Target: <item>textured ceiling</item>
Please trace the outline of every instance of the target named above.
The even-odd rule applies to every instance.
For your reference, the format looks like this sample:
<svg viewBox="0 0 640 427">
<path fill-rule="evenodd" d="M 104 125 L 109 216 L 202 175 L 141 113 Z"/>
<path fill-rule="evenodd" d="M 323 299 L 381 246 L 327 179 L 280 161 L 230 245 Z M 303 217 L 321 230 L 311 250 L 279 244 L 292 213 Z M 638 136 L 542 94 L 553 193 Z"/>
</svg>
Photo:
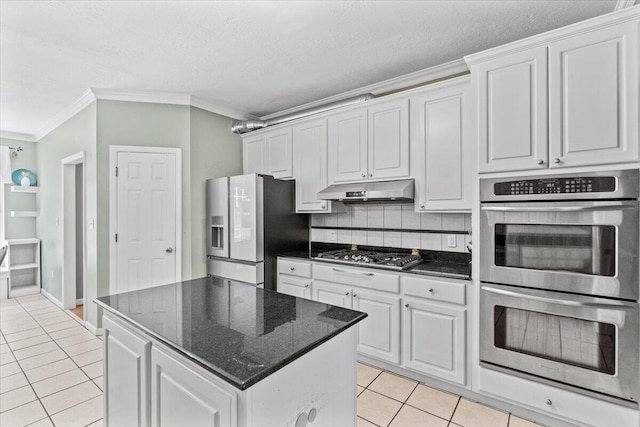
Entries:
<svg viewBox="0 0 640 427">
<path fill-rule="evenodd" d="M 187 93 L 239 112 L 261 116 L 377 82 L 458 59 L 465 55 L 613 11 L 617 1 L 574 0 L 568 1 L 339 1 L 197 1 L 86 1 L 64 2 L 2 0 L 0 6 L 0 129 L 4 131 L 34 134 L 49 120 L 67 107 L 88 88 Z"/>
</svg>

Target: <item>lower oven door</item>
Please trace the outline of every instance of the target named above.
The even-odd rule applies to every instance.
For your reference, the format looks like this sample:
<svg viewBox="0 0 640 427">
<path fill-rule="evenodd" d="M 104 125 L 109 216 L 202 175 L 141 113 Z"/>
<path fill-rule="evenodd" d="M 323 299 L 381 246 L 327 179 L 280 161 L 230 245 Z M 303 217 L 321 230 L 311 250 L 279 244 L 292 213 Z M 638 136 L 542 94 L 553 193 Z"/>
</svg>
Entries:
<svg viewBox="0 0 640 427">
<path fill-rule="evenodd" d="M 524 288 L 483 283 L 481 288 L 480 337 L 480 359 L 484 366 L 507 368 L 516 374 L 520 373 L 536 376 L 562 384 L 576 391 L 584 390 L 603 394 L 628 401 L 637 402 L 639 393 L 639 314 L 638 303 L 612 300 Z"/>
</svg>

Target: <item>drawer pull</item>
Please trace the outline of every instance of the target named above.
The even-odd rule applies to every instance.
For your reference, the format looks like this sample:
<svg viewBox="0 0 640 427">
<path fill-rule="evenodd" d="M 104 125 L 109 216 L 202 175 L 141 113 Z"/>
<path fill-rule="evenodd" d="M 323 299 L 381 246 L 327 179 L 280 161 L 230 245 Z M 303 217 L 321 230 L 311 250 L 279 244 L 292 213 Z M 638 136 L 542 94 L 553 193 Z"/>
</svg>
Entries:
<svg viewBox="0 0 640 427">
<path fill-rule="evenodd" d="M 293 271 L 291 272 L 295 271 L 295 267 L 290 267 L 290 271 Z"/>
<path fill-rule="evenodd" d="M 550 406 L 554 403 L 549 399 L 547 399 L 545 403 Z"/>
<path fill-rule="evenodd" d="M 429 291 L 429 293 L 434 294 L 434 292 L 435 292 L 433 288 L 430 288 Z"/>
<path fill-rule="evenodd" d="M 353 294 L 353 297 L 356 298 L 358 297 L 357 294 Z"/>
<path fill-rule="evenodd" d="M 353 272 L 335 268 L 333 268 L 333 271 L 336 272 L 350 274 L 362 275 L 367 276 L 374 276 L 374 274 L 372 273 L 357 272 Z"/>
<path fill-rule="evenodd" d="M 350 292 L 348 292 L 345 294 L 346 296 L 350 295 Z"/>
<path fill-rule="evenodd" d="M 406 305 L 405 303 L 405 307 L 408 308 L 411 306 L 407 303 Z"/>
</svg>

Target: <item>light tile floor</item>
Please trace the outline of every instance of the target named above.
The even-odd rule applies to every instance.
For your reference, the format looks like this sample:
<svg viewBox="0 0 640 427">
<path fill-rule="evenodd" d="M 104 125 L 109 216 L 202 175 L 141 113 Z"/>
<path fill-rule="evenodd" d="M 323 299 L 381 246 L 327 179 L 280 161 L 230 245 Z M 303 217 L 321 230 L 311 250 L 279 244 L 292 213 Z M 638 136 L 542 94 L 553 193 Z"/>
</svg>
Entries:
<svg viewBox="0 0 640 427">
<path fill-rule="evenodd" d="M 34 295 L 0 302 L 0 426 L 75 426 L 102 425 L 103 407 L 102 392 L 103 380 L 102 342 L 80 324 L 80 319 L 66 311 L 62 310 L 40 295 Z M 383 370 L 358 363 L 358 427 L 380 426 L 403 427 L 533 427 L 535 424 L 512 415 L 427 386 Z"/>
<path fill-rule="evenodd" d="M 78 317 L 59 308 L 41 295 L 34 295 L 0 302 L 0 426 L 75 426 L 102 425 L 103 410 L 102 389 L 102 341 L 83 327 Z"/>
<path fill-rule="evenodd" d="M 358 427 L 386 426 L 399 427 L 534 427 L 536 424 L 513 415 L 427 386 L 410 379 L 358 362 L 357 412 Z"/>
</svg>

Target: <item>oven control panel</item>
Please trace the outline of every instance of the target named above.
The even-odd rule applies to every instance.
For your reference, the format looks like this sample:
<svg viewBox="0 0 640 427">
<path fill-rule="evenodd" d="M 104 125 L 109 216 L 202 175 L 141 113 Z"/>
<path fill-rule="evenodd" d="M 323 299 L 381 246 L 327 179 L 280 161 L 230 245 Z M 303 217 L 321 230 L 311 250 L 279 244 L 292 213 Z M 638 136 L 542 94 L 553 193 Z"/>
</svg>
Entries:
<svg viewBox="0 0 640 427">
<path fill-rule="evenodd" d="M 595 177 L 548 178 L 500 182 L 494 183 L 494 195 L 518 195 L 541 194 L 580 193 L 603 192 L 611 192 L 615 191 L 616 181 L 614 177 L 608 177 L 599 176 Z"/>
</svg>

